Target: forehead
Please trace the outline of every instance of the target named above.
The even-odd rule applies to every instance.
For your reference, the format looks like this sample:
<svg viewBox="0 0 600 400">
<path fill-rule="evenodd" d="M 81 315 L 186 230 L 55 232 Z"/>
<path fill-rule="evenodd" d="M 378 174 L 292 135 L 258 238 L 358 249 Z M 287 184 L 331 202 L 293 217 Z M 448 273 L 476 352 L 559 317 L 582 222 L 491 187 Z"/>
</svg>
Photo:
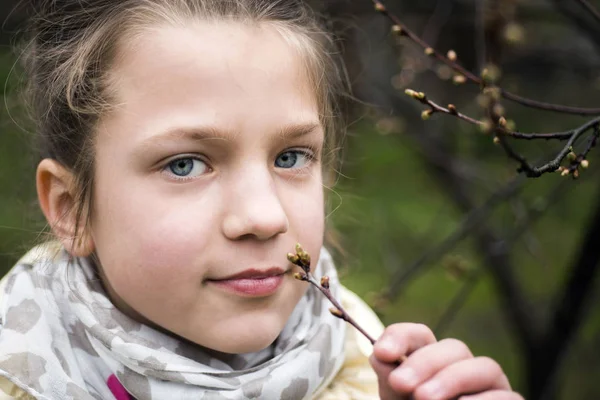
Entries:
<svg viewBox="0 0 600 400">
<path fill-rule="evenodd" d="M 201 124 L 218 124 L 235 131 L 243 130 L 246 124 L 283 120 L 287 122 L 314 122 L 318 117 L 315 89 L 311 87 L 301 52 L 282 37 L 278 30 L 268 24 L 250 25 L 232 22 L 202 22 L 179 27 L 159 26 L 146 29 L 121 44 L 119 54 L 111 73 L 110 81 L 115 99 L 117 114 L 136 115 L 151 120 L 153 130 L 167 129 L 169 124 L 180 122 L 193 125 L 197 118 Z"/>
</svg>

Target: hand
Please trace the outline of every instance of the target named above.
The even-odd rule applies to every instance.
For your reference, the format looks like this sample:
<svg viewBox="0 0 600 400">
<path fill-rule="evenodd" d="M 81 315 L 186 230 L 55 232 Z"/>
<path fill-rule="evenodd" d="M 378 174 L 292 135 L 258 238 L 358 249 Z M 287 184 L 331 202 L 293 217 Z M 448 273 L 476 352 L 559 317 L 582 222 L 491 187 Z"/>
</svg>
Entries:
<svg viewBox="0 0 600 400">
<path fill-rule="evenodd" d="M 378 376 L 380 397 L 384 400 L 408 399 L 423 400 L 446 400 L 459 398 L 463 400 L 523 400 L 522 396 L 512 391 L 508 380 L 498 363 L 488 357 L 474 357 L 468 347 L 461 341 L 454 339 L 445 339 L 438 342 L 430 329 L 423 324 L 400 323 L 388 326 L 375 344 L 373 353 L 370 359 L 371 365 Z M 403 356 L 408 357 L 398 365 Z"/>
</svg>

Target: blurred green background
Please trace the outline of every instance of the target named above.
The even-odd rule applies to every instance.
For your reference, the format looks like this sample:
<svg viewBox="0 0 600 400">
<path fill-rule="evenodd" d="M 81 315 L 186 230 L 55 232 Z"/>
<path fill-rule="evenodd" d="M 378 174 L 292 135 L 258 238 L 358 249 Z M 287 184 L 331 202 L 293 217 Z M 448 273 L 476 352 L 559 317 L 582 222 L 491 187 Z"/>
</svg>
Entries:
<svg viewBox="0 0 600 400">
<path fill-rule="evenodd" d="M 469 115 L 481 118 L 476 86 L 456 86 L 446 80 L 448 71 L 426 58 L 415 44 L 389 36 L 389 21 L 373 12 L 370 2 L 333 1 L 324 8 L 337 18 L 334 25 L 348 27 L 342 32 L 346 60 L 356 96 L 369 105 L 354 107 L 354 116 L 347 135 L 338 185 L 328 191 L 331 208 L 327 221 L 340 233 L 345 255 L 337 254 L 343 282 L 373 306 L 386 324 L 403 321 L 421 322 L 438 329 L 439 337 L 456 337 L 468 343 L 476 355 L 488 355 L 499 361 L 517 390 L 527 390 L 526 354 L 503 306 L 502 294 L 487 266 L 489 260 L 479 246 L 483 226 L 495 233 L 509 256 L 507 266 L 525 298 L 532 317 L 542 328 L 554 312 L 560 290 L 576 260 L 582 240 L 600 198 L 598 183 L 600 160 L 592 151 L 589 166 L 576 181 L 556 173 L 518 182 L 519 193 L 498 203 L 461 241 L 419 267 L 419 272 L 404 280 L 400 292 L 385 296 L 391 283 L 421 257 L 438 253 L 435 248 L 458 230 L 470 214 L 516 177 L 516 165 L 480 130 L 448 116 L 436 115 L 426 122 L 419 117 L 423 107 L 403 94 L 405 87 L 424 91 L 442 105 L 452 102 Z M 404 22 L 443 52 L 455 48 L 461 62 L 476 73 L 484 63 L 476 50 L 479 33 L 504 73 L 500 84 L 512 91 L 545 101 L 592 107 L 600 107 L 600 23 L 577 7 L 579 2 L 491 1 L 482 9 L 467 1 L 399 2 L 394 6 Z M 6 24 L 0 56 L 0 82 L 5 83 L 0 118 L 0 271 L 4 274 L 31 245 L 45 237 L 45 224 L 36 202 L 34 182 L 35 163 L 34 134 L 21 102 L 22 80 L 11 41 L 16 41 L 12 25 Z M 565 354 L 545 398 L 568 399 L 600 399 L 600 309 L 600 285 L 595 277 L 579 328 L 564 346 Z M 504 102 L 507 116 L 524 132 L 552 132 L 575 128 L 590 118 L 534 110 Z M 519 150 L 538 163 L 553 157 L 560 144 L 536 141 L 516 144 Z M 471 210 L 460 206 L 455 194 L 458 190 L 473 200 Z M 460 292 L 463 299 L 455 312 L 445 313 Z M 515 228 L 526 227 L 515 237 Z M 478 18 L 486 22 L 482 29 Z"/>
</svg>

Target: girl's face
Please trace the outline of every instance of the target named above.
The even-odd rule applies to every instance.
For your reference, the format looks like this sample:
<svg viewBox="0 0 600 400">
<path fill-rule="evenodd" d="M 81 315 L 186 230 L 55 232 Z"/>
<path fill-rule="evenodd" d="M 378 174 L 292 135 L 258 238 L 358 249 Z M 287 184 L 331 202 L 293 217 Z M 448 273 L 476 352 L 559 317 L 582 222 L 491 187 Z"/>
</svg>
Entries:
<svg viewBox="0 0 600 400">
<path fill-rule="evenodd" d="M 302 58 L 272 26 L 252 27 L 234 23 L 196 24 L 185 27 L 156 27 L 123 44 L 110 78 L 115 94 L 115 108 L 100 122 L 97 135 L 94 206 L 90 227 L 106 288 L 117 306 L 134 318 L 158 326 L 205 347 L 227 353 L 243 353 L 262 350 L 275 340 L 308 285 L 293 278 L 294 267 L 285 259 L 297 241 L 317 260 L 324 234 L 324 212 L 320 157 L 324 139 L 314 92 L 304 74 Z"/>
</svg>

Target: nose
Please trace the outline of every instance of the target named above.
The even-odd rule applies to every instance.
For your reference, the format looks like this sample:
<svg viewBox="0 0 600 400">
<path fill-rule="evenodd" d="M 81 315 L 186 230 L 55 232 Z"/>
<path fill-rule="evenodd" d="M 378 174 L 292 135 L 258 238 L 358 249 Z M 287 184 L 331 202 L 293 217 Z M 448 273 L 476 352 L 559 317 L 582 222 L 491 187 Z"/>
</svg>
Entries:
<svg viewBox="0 0 600 400">
<path fill-rule="evenodd" d="M 262 241 L 266 240 L 288 231 L 289 224 L 287 216 L 273 179 L 269 171 L 265 169 L 246 170 L 243 174 L 238 174 L 229 187 L 227 203 L 226 214 L 223 220 L 223 233 L 229 240 L 237 240 L 247 237 L 253 237 Z"/>
</svg>

